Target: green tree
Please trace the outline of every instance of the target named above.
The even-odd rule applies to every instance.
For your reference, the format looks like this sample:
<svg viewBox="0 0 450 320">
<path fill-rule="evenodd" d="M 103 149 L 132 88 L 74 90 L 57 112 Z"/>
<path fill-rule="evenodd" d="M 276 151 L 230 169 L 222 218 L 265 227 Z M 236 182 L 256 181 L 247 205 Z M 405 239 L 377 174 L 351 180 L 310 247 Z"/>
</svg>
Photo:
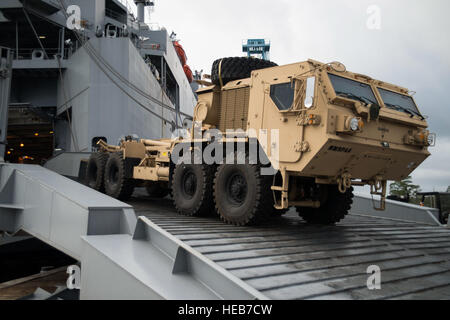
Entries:
<svg viewBox="0 0 450 320">
<path fill-rule="evenodd" d="M 390 191 L 391 195 L 407 198 L 409 202 L 410 201 L 415 203 L 417 199 L 417 193 L 420 192 L 420 186 L 416 185 L 413 184 L 412 178 L 413 177 L 409 176 L 407 178 L 401 181 L 393 183 L 390 186 Z"/>
<path fill-rule="evenodd" d="M 447 190 L 448 193 L 450 193 L 450 185 Z"/>
</svg>

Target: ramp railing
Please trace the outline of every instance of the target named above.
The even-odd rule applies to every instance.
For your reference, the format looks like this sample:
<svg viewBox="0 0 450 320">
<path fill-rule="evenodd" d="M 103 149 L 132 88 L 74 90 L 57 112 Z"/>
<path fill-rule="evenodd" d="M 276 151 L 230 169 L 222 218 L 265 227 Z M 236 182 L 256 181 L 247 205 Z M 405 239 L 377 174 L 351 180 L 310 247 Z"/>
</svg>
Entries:
<svg viewBox="0 0 450 320">
<path fill-rule="evenodd" d="M 442 226 L 439 220 L 439 210 L 430 208 L 389 200 L 386 200 L 386 211 L 376 211 L 373 207 L 373 200 L 371 196 L 359 194 L 355 196 L 353 205 L 351 211 L 352 214 L 366 216 L 403 221 L 412 222 L 436 226 Z"/>
<path fill-rule="evenodd" d="M 15 233 L 22 230 L 78 260 L 81 260 L 83 242 L 81 235 L 133 234 L 137 220 L 132 207 L 95 191 L 64 177 L 39 166 L 0 163 L 0 230 L 10 233 Z"/>
<path fill-rule="evenodd" d="M 138 219 L 132 207 L 86 187 L 72 180 L 39 166 L 0 163 L 0 231 L 12 233 L 22 230 L 81 262 L 81 299 L 175 299 L 179 300 L 212 299 L 267 299 L 264 295 L 156 225 L 144 217 Z"/>
<path fill-rule="evenodd" d="M 63 152 L 53 157 L 47 161 L 44 165 L 45 168 L 62 175 L 67 177 L 75 179 L 80 178 L 80 168 L 82 160 L 88 160 L 92 154 L 88 152 Z"/>
<path fill-rule="evenodd" d="M 179 300 L 268 300 L 266 296 L 186 244 L 161 228 L 145 217 L 140 217 L 133 237 L 119 235 L 82 237 L 86 244 L 82 262 L 81 298 L 86 300 L 97 299 L 156 299 Z"/>
</svg>

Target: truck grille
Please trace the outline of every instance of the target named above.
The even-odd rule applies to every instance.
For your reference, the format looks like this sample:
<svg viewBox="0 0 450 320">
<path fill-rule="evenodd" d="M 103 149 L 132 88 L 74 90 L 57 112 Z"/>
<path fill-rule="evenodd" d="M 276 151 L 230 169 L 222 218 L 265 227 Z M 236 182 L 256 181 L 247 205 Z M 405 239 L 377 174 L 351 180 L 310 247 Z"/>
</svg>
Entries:
<svg viewBox="0 0 450 320">
<path fill-rule="evenodd" d="M 250 88 L 246 87 L 247 88 L 241 88 L 229 90 L 223 92 L 222 97 L 221 108 L 219 116 L 219 130 L 224 132 L 228 129 L 234 130 L 241 129 L 245 130 L 247 129 Z"/>
</svg>

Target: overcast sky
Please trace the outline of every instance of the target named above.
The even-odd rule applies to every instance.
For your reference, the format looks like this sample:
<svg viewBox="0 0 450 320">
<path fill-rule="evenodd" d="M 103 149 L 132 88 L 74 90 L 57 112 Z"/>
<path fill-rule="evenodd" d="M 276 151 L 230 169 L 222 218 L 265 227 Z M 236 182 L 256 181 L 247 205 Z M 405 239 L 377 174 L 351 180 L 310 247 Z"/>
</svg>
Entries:
<svg viewBox="0 0 450 320">
<path fill-rule="evenodd" d="M 199 0 L 192 1 L 172 0 L 156 0 L 156 10 L 150 17 L 151 21 L 176 32 L 188 55 L 188 63 L 192 68 L 210 73 L 211 64 L 215 59 L 227 56 L 241 56 L 241 41 L 248 38 L 266 38 L 272 41 L 271 60 L 279 64 L 293 63 L 312 58 L 323 62 L 342 61 L 350 71 L 366 74 L 374 78 L 397 84 L 417 92 L 415 98 L 422 113 L 429 116 L 430 130 L 438 134 L 437 146 L 431 150 L 432 156 L 413 174 L 414 182 L 421 185 L 423 190 L 446 190 L 450 183 L 450 34 L 450 0 L 397 0 L 393 1 L 339 0 Z M 374 11 L 368 12 L 369 7 L 375 5 L 380 9 L 380 29 L 369 29 L 366 25 L 376 26 Z"/>
</svg>

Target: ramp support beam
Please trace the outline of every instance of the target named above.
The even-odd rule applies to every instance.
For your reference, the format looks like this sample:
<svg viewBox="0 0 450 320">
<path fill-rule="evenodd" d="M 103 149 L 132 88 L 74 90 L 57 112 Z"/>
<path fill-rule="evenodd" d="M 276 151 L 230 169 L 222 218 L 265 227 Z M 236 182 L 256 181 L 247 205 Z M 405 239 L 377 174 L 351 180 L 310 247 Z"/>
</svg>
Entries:
<svg viewBox="0 0 450 320">
<path fill-rule="evenodd" d="M 11 49 L 0 47 L 0 162 L 4 161 L 5 150 L 7 141 L 8 115 L 9 101 L 11 84 L 12 72 L 12 62 L 13 54 Z"/>
</svg>

